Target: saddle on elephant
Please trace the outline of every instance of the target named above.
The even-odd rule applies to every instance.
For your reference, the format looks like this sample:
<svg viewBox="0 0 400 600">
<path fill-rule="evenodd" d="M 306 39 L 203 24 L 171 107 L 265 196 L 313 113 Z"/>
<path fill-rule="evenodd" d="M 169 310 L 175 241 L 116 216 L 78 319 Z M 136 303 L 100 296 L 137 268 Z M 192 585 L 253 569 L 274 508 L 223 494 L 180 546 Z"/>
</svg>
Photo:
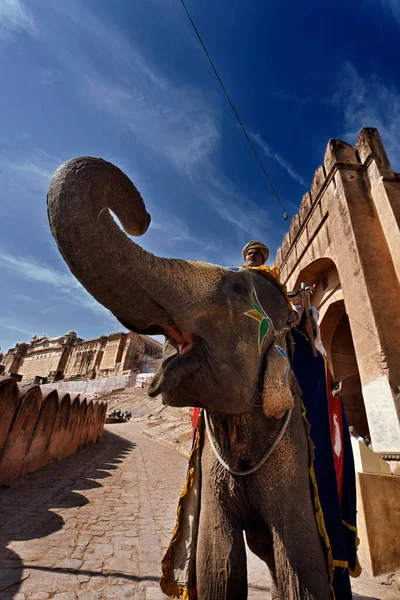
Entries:
<svg viewBox="0 0 400 600">
<path fill-rule="evenodd" d="M 326 359 L 318 352 L 315 357 L 315 349 L 305 333 L 292 328 L 294 347 L 291 365 L 301 391 L 303 425 L 307 436 L 309 453 L 309 481 L 313 499 L 315 519 L 326 557 L 332 600 L 351 600 L 352 596 L 349 576 L 358 577 L 362 571 L 357 558 L 356 496 L 354 462 L 344 406 L 341 397 L 334 398 L 331 391 L 331 377 Z M 201 504 L 201 455 L 207 430 L 205 423 L 206 412 L 195 407 L 193 417 L 193 441 L 186 481 L 178 504 L 176 524 L 170 544 L 162 562 L 161 588 L 170 598 L 197 599 L 196 578 L 196 555 Z M 285 295 L 290 306 L 285 287 L 280 283 L 278 270 L 267 267 L 252 268 L 273 281 Z M 273 452 L 279 452 L 279 444 L 273 447 Z"/>
</svg>

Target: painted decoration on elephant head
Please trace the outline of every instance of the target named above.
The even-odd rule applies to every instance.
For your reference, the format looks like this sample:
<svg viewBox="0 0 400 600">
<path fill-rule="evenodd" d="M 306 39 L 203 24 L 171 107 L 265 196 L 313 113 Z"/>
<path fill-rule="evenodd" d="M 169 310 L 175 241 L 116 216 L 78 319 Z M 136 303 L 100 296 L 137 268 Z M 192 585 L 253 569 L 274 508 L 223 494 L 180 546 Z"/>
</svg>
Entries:
<svg viewBox="0 0 400 600">
<path fill-rule="evenodd" d="M 270 339 L 270 352 L 268 352 L 268 357 L 265 370 L 263 382 L 263 400 L 264 414 L 268 417 L 281 418 L 286 411 L 294 407 L 294 399 L 289 382 L 290 364 L 287 353 L 285 340 L 287 331 L 286 327 L 277 332 L 271 319 L 263 308 L 259 300 L 255 289 L 253 287 L 252 300 L 253 308 L 243 314 L 258 321 L 259 325 L 258 332 L 258 345 L 259 353 L 261 354 L 265 340 Z M 272 336 L 267 335 L 271 330 Z"/>
<path fill-rule="evenodd" d="M 290 370 L 290 362 L 289 362 L 286 350 L 282 347 L 276 343 L 274 344 L 275 348 L 283 359 L 284 359 L 286 367 L 285 372 L 285 383 L 289 382 L 288 381 L 289 374 Z"/>
<path fill-rule="evenodd" d="M 253 309 L 249 310 L 244 314 L 258 321 L 259 322 L 258 337 L 258 347 L 260 353 L 264 341 L 270 329 L 270 328 L 275 329 L 271 320 L 262 307 L 257 296 L 255 289 L 253 287 L 252 299 Z"/>
</svg>

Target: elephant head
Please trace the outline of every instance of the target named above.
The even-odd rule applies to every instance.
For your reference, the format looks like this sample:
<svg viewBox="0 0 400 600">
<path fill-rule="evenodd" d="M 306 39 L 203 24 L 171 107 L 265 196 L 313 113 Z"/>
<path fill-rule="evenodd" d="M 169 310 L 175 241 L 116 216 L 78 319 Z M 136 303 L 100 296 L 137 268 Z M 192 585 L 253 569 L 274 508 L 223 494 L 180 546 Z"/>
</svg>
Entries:
<svg viewBox="0 0 400 600">
<path fill-rule="evenodd" d="M 277 415 L 291 403 L 285 390 L 287 378 L 283 355 L 278 348 L 284 352 L 287 306 L 285 296 L 273 282 L 254 271 L 243 269 L 234 271 L 208 263 L 156 257 L 132 241 L 121 229 L 111 215 L 111 210 L 129 235 L 140 236 L 147 230 L 151 220 L 140 194 L 126 175 L 112 164 L 98 158 L 80 157 L 61 165 L 52 178 L 48 195 L 48 212 L 51 229 L 59 249 L 71 271 L 94 298 L 110 310 L 125 327 L 139 333 L 165 335 L 166 341 L 163 362 L 151 385 L 150 396 L 162 393 L 164 403 L 174 406 L 200 406 L 223 413 L 237 414 L 249 410 L 263 393 L 266 415 Z M 280 342 L 274 335 L 283 330 Z"/>
</svg>

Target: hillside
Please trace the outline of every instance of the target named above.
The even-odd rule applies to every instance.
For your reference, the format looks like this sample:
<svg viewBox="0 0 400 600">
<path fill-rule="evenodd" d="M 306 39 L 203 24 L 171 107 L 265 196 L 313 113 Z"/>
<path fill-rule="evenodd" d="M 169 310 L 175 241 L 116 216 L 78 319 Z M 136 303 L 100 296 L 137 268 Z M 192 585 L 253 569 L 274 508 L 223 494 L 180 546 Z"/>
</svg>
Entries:
<svg viewBox="0 0 400 600">
<path fill-rule="evenodd" d="M 132 412 L 132 421 L 147 421 L 143 434 L 161 444 L 174 448 L 185 455 L 190 452 L 192 434 L 191 423 L 193 409 L 185 408 L 174 408 L 163 405 L 160 396 L 150 399 L 145 388 L 127 388 L 123 390 L 117 390 L 97 397 L 108 404 L 107 415 L 116 410 Z"/>
</svg>

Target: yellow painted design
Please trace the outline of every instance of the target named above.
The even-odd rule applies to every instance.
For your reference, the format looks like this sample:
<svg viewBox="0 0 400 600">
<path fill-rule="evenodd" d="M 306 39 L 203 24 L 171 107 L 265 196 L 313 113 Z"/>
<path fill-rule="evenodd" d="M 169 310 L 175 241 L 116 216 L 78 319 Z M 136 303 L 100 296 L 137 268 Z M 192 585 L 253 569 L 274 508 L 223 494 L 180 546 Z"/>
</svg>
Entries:
<svg viewBox="0 0 400 600">
<path fill-rule="evenodd" d="M 264 317 L 263 316 L 263 315 L 256 310 L 250 310 L 245 313 L 245 315 L 249 316 L 258 321 L 261 322 Z"/>
<path fill-rule="evenodd" d="M 270 324 L 273 323 L 263 309 L 258 299 L 257 294 L 255 289 L 253 288 L 252 296 L 252 300 L 253 308 L 245 313 L 244 314 L 258 321 L 259 325 L 258 336 L 258 347 L 260 353 L 261 348 L 270 328 Z"/>
</svg>

